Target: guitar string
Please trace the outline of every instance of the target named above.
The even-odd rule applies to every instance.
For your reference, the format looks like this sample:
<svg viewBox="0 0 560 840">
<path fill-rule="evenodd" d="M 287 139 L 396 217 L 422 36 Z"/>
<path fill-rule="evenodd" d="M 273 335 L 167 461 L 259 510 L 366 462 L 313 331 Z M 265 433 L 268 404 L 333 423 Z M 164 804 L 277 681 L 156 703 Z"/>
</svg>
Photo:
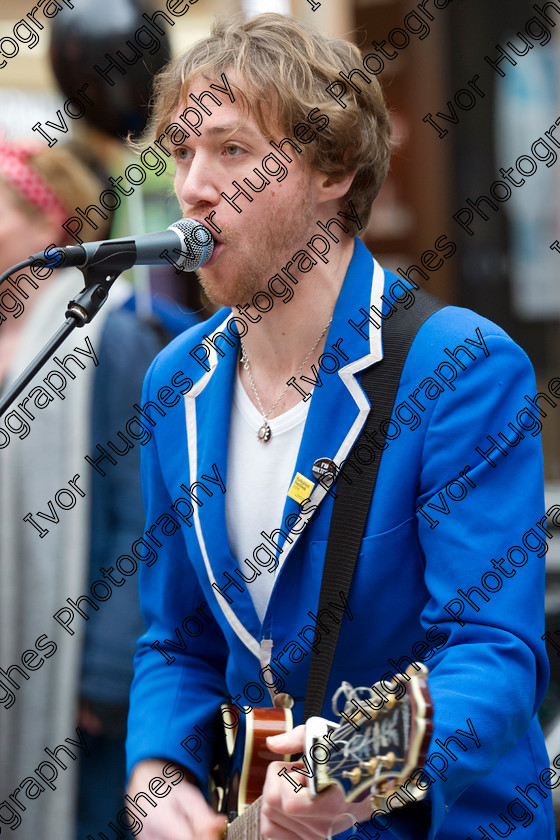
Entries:
<svg viewBox="0 0 560 840">
<path fill-rule="evenodd" d="M 339 737 L 346 739 L 346 736 L 352 734 L 352 730 L 356 731 L 355 725 L 349 723 L 345 723 L 340 725 L 335 731 L 334 737 L 337 741 Z M 354 759 L 356 766 L 360 764 L 361 760 Z M 402 701 L 397 701 L 398 705 L 397 708 L 402 705 Z M 351 764 L 351 760 L 349 758 L 347 764 Z M 370 718 L 372 724 L 376 721 Z M 389 712 L 384 712 L 383 715 L 387 714 Z M 328 739 L 326 743 L 330 743 Z M 337 751 L 337 753 L 341 751 Z"/>
<path fill-rule="evenodd" d="M 383 717 L 393 715 L 403 706 L 403 698 L 395 702 L 396 704 L 393 709 L 387 710 L 380 709 L 380 710 L 371 709 L 371 711 L 380 711 L 382 716 Z M 356 730 L 356 725 L 351 723 L 345 723 L 339 725 L 335 731 L 337 734 L 341 732 L 351 731 L 352 729 Z M 357 711 L 361 711 L 367 719 L 368 715 L 365 708 L 370 706 L 366 701 L 362 701 L 365 705 L 361 710 L 357 708 Z M 369 719 L 373 724 L 376 719 L 369 717 Z"/>
<path fill-rule="evenodd" d="M 334 732 L 337 737 L 341 732 L 344 736 L 348 733 L 351 733 L 352 730 L 356 731 L 356 726 L 350 723 L 346 723 L 344 724 L 340 724 Z M 376 721 L 376 719 L 370 718 L 370 721 L 373 725 Z M 381 714 L 387 715 L 388 713 L 386 712 Z"/>
<path fill-rule="evenodd" d="M 332 736 L 335 742 L 341 737 L 345 739 L 347 735 L 352 735 L 352 730 L 356 731 L 354 726 L 351 724 L 342 724 L 335 730 L 335 734 Z M 326 743 L 332 746 L 329 740 L 327 740 Z M 372 719 L 371 724 L 376 723 Z M 341 751 L 339 750 L 335 752 L 338 754 Z M 319 740 L 325 741 L 324 738 Z M 331 752 L 329 749 L 329 754 Z"/>
<path fill-rule="evenodd" d="M 247 829 L 251 830 L 251 835 L 253 828 L 258 832 L 254 836 L 254 840 L 260 840 L 259 832 L 260 826 L 260 812 L 262 796 L 259 796 L 250 806 L 231 823 L 228 826 L 228 840 L 253 840 L 253 835 L 250 837 L 240 832 L 246 831 Z"/>
</svg>

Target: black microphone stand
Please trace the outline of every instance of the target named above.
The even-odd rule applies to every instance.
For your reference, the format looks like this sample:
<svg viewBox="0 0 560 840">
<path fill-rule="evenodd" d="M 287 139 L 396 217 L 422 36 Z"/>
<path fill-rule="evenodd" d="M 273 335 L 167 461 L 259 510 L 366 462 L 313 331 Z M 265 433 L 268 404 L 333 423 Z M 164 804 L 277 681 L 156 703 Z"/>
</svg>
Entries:
<svg viewBox="0 0 560 840">
<path fill-rule="evenodd" d="M 82 327 L 93 319 L 107 299 L 110 288 L 121 273 L 134 265 L 137 255 L 136 247 L 133 241 L 115 244 L 110 241 L 100 245 L 92 259 L 87 265 L 80 268 L 84 276 L 85 286 L 69 303 L 66 312 L 66 321 L 37 355 L 0 401 L 0 416 L 2 416 L 52 355 L 76 327 Z"/>
</svg>

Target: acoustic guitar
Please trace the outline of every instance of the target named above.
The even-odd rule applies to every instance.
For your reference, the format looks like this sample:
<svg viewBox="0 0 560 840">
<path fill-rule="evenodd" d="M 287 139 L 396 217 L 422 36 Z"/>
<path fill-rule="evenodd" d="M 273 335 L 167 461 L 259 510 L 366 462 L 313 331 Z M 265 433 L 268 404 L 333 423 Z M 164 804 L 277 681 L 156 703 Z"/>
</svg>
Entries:
<svg viewBox="0 0 560 840">
<path fill-rule="evenodd" d="M 397 795 L 399 787 L 416 770 L 423 767 L 432 731 L 432 704 L 427 683 L 428 669 L 420 662 L 405 671 L 410 681 L 398 683 L 403 687 L 403 694 L 398 700 L 379 685 L 355 688 L 344 681 L 333 697 L 333 712 L 341 717 L 338 724 L 315 716 L 306 722 L 306 748 L 301 760 L 305 765 L 291 772 L 286 781 L 294 787 L 307 783 L 314 796 L 334 784 L 339 785 L 347 802 L 358 801 L 371 796 L 372 809 L 382 808 L 392 793 L 391 809 L 423 798 L 427 791 L 421 790 L 411 780 L 406 785 L 407 795 Z M 255 708 L 245 715 L 235 706 L 224 704 L 221 709 L 224 737 L 213 774 L 215 809 L 228 816 L 227 840 L 262 840 L 259 828 L 261 795 L 269 762 L 281 759 L 266 748 L 266 737 L 286 732 L 292 728 L 291 708 Z M 346 702 L 340 713 L 337 704 L 342 696 Z M 393 682 L 389 687 L 394 692 L 397 684 Z M 290 755 L 283 758 L 289 763 Z"/>
</svg>

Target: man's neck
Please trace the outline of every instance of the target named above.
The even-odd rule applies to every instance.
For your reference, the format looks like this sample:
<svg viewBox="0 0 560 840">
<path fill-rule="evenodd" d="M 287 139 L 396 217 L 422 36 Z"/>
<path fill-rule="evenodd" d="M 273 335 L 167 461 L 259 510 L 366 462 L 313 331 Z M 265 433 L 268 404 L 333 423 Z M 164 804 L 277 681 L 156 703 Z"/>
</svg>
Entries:
<svg viewBox="0 0 560 840">
<path fill-rule="evenodd" d="M 328 265 L 320 263 L 307 275 L 302 275 L 298 285 L 293 287 L 294 296 L 288 303 L 277 301 L 270 311 L 262 314 L 259 321 L 251 324 L 243 342 L 252 364 L 253 357 L 258 365 L 273 375 L 278 372 L 287 375 L 301 363 L 333 313 L 353 252 L 354 239 L 347 237 L 330 252 Z M 260 313 L 250 307 L 249 312 L 253 320 L 257 319 Z"/>
<path fill-rule="evenodd" d="M 330 253 L 328 265 L 319 264 L 294 287 L 294 297 L 286 304 L 279 302 L 256 323 L 252 323 L 243 341 L 253 378 L 265 409 L 273 403 L 290 377 L 294 375 L 323 331 L 325 332 L 300 374 L 311 372 L 311 364 L 317 364 L 317 359 L 323 350 L 326 333 L 325 329 L 333 313 L 354 250 L 354 239 L 346 236 Z M 273 416 L 290 407 L 294 401 L 287 396 Z M 249 395 L 253 399 L 252 390 L 244 373 L 242 379 Z M 249 309 L 251 317 L 256 318 L 260 313 Z"/>
</svg>

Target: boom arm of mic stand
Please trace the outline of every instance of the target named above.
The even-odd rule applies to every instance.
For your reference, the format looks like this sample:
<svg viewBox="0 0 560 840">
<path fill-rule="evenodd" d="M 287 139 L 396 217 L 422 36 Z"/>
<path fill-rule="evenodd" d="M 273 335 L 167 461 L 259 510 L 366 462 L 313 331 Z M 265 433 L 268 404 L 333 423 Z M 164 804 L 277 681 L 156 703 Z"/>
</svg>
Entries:
<svg viewBox="0 0 560 840">
<path fill-rule="evenodd" d="M 80 269 L 84 275 L 85 287 L 69 302 L 65 322 L 32 361 L 0 401 L 0 417 L 4 414 L 52 355 L 76 327 L 80 327 L 90 323 L 107 299 L 109 290 L 116 279 L 123 271 L 134 265 L 137 255 L 134 241 L 130 241 L 130 247 L 123 248 L 123 243 L 114 246 L 110 241 L 101 245 L 89 264 Z"/>
</svg>

